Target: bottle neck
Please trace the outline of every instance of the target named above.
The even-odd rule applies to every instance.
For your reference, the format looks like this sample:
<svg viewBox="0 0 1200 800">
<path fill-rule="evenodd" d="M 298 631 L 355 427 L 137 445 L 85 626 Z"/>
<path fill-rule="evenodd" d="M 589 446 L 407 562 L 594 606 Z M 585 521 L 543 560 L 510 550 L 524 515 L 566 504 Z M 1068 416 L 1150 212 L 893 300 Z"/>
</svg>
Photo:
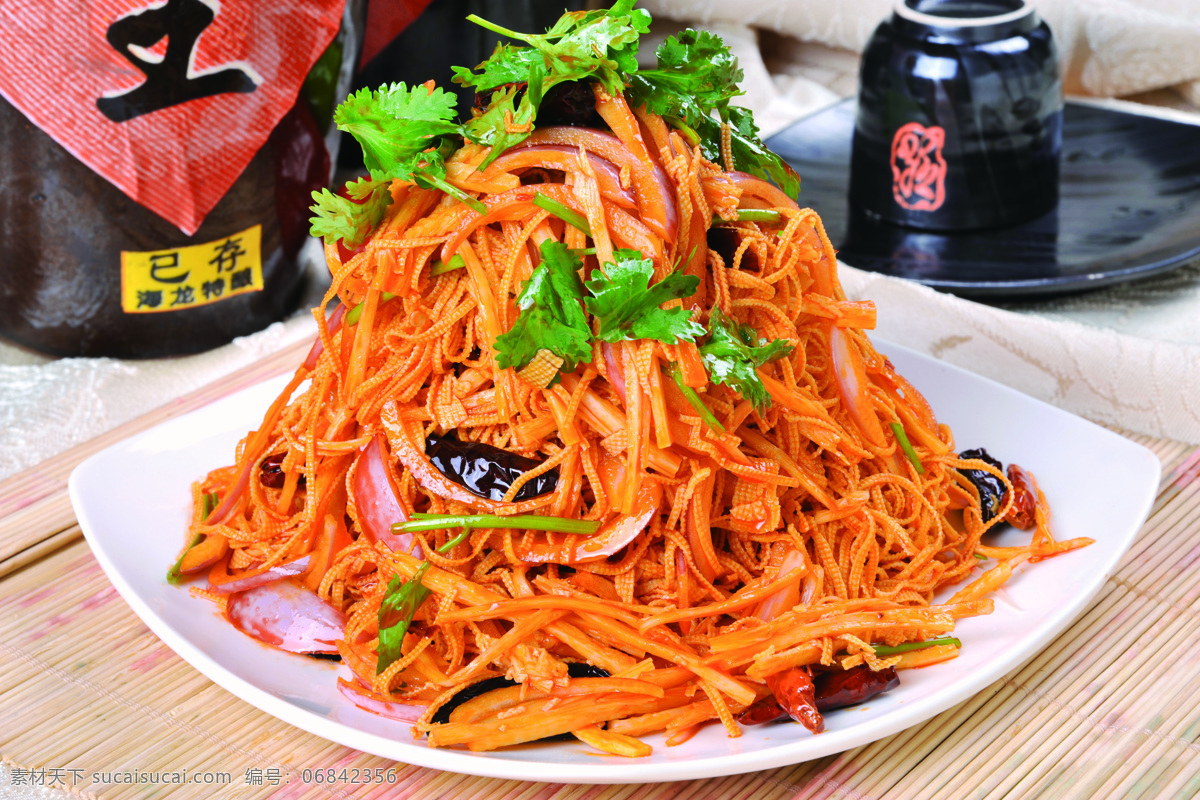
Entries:
<svg viewBox="0 0 1200 800">
<path fill-rule="evenodd" d="M 1032 32 L 1041 22 L 1033 6 L 1028 0 L 897 0 L 891 22 L 899 34 L 907 37 L 948 44 L 962 44 L 994 41 Z"/>
</svg>

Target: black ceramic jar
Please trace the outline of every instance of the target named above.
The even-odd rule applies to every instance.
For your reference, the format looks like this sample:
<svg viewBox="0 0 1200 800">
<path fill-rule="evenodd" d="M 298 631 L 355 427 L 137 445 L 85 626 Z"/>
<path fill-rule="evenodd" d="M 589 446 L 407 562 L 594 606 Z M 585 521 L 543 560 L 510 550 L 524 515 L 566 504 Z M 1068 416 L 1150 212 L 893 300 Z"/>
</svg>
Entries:
<svg viewBox="0 0 1200 800">
<path fill-rule="evenodd" d="M 1027 0 L 898 0 L 893 15 L 876 29 L 862 57 L 858 111 L 852 149 L 850 199 L 855 210 L 881 220 L 921 229 L 961 230 L 997 227 L 1025 221 L 1047 212 L 1057 204 L 1062 122 L 1062 94 L 1057 52 L 1051 32 Z"/>
</svg>

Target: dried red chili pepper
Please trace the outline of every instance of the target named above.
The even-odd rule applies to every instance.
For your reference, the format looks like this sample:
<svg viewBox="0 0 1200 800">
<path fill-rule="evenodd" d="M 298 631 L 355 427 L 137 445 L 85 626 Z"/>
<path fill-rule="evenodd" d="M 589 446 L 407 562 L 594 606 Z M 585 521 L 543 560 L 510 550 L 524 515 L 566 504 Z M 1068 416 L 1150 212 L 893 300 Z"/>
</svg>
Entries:
<svg viewBox="0 0 1200 800">
<path fill-rule="evenodd" d="M 265 488 L 281 489 L 285 486 L 286 474 L 282 468 L 282 463 L 285 457 L 286 453 L 277 453 L 264 458 L 260 465 L 260 481 Z M 299 475 L 297 486 L 302 488 L 305 484 L 305 475 Z"/>
<path fill-rule="evenodd" d="M 767 683 L 780 706 L 795 720 L 814 733 L 823 732 L 824 722 L 816 703 L 814 685 L 809 671 L 805 668 L 795 668 L 767 677 Z"/>
<path fill-rule="evenodd" d="M 819 674 L 815 680 L 815 697 L 816 707 L 822 712 L 859 704 L 875 696 L 898 686 L 900 682 L 894 667 L 890 667 L 877 671 L 872 670 L 864 664 L 849 670 L 836 670 Z"/>
<path fill-rule="evenodd" d="M 1023 530 L 1030 530 L 1036 526 L 1037 485 L 1032 475 L 1027 471 L 1015 464 L 1010 464 L 1007 469 L 1007 476 L 1012 485 L 1013 497 L 1012 505 L 1005 517 L 1005 521 Z"/>
</svg>

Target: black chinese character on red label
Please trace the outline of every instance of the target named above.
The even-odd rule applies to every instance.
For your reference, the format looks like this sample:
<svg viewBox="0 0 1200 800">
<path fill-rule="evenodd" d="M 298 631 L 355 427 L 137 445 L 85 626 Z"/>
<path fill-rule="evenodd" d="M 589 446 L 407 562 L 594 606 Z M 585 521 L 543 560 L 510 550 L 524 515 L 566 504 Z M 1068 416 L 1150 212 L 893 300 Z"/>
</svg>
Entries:
<svg viewBox="0 0 1200 800">
<path fill-rule="evenodd" d="M 167 0 L 165 5 L 149 8 L 118 19 L 109 26 L 106 35 L 108 41 L 121 55 L 146 76 L 146 80 L 135 88 L 120 95 L 100 97 L 96 105 L 104 115 L 114 122 L 125 122 L 138 116 L 197 99 L 225 93 L 247 93 L 255 91 L 257 83 L 248 70 L 238 66 L 215 67 L 196 74 L 190 67 L 199 36 L 215 20 L 216 10 L 203 0 Z M 165 53 L 159 57 L 146 50 L 166 39 Z"/>
<path fill-rule="evenodd" d="M 234 271 L 239 257 L 247 255 L 247 251 L 241 248 L 241 238 L 231 238 L 217 246 L 216 256 L 208 262 L 216 267 L 218 273 Z"/>
</svg>

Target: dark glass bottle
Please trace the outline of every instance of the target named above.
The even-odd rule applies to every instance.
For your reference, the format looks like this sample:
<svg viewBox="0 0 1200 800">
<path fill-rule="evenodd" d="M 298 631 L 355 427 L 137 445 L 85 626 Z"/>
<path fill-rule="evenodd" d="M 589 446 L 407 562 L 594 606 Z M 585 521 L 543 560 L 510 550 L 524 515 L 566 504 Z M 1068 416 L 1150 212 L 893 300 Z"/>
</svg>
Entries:
<svg viewBox="0 0 1200 800">
<path fill-rule="evenodd" d="M 191 237 L 137 203 L 77 159 L 4 100 L 0 99 L 0 220 L 0 336 L 51 355 L 144 358 L 200 352 L 262 328 L 293 310 L 303 285 L 297 257 L 307 235 L 308 195 L 328 181 L 329 159 L 321 133 L 303 99 L 292 108 L 230 189 Z M 122 252 L 145 252 L 218 241 L 260 224 L 263 289 L 226 297 L 217 302 L 158 313 L 126 313 L 122 306 Z"/>
<path fill-rule="evenodd" d="M 879 24 L 862 57 L 858 111 L 852 152 L 850 200 L 856 209 L 878 219 L 916 228 L 948 230 L 995 227 L 1026 221 L 1049 211 L 1057 202 L 1062 123 L 1062 95 L 1057 53 L 1051 32 L 1027 0 L 900 0 L 891 18 Z"/>
</svg>

